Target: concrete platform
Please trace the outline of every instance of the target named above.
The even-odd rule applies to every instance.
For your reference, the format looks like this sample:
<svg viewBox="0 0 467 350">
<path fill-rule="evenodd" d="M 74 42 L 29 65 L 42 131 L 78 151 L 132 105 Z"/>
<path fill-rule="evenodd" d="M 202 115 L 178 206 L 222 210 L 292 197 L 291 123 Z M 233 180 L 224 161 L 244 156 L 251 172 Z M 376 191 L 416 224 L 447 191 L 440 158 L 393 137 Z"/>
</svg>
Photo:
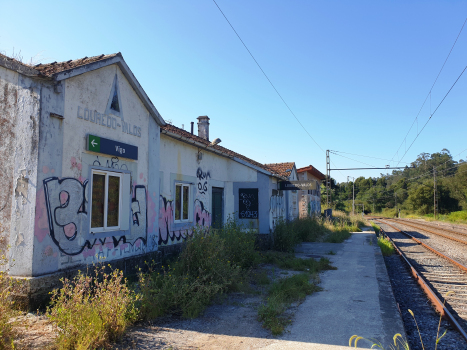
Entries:
<svg viewBox="0 0 467 350">
<path fill-rule="evenodd" d="M 288 328 L 289 332 L 279 338 L 277 344 L 272 344 L 266 349 L 309 349 L 338 350 L 348 348 L 349 339 L 353 334 L 368 338 L 378 339 L 386 349 L 393 343 L 393 336 L 398 333 L 405 335 L 403 324 L 394 298 L 386 268 L 381 252 L 377 244 L 374 232 L 353 233 L 350 239 L 341 244 L 325 243 L 304 243 L 297 247 L 296 256 L 323 256 L 329 258 L 334 266 L 339 269 L 327 271 L 321 274 L 321 286 L 324 290 L 314 294 L 306 299 L 295 315 L 293 324 Z M 371 343 L 360 340 L 358 344 L 360 348 L 371 348 Z M 336 255 L 329 255 L 330 251 Z"/>
</svg>

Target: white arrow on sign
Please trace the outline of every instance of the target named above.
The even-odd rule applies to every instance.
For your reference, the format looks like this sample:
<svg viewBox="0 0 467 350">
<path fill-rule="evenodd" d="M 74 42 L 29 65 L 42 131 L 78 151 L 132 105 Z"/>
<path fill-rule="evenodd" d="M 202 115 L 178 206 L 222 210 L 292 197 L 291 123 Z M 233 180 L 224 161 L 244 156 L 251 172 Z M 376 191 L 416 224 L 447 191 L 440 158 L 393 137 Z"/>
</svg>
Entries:
<svg viewBox="0 0 467 350">
<path fill-rule="evenodd" d="M 96 143 L 94 139 L 91 141 L 91 145 L 94 147 L 97 147 L 95 146 L 99 143 Z"/>
</svg>

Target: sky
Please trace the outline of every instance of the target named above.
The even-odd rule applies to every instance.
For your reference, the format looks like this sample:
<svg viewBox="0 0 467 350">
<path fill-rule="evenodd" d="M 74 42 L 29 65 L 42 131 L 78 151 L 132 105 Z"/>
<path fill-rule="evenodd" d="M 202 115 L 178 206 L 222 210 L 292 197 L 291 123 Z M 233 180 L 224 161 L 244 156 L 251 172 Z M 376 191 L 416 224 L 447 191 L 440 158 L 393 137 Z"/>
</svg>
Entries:
<svg viewBox="0 0 467 350">
<path fill-rule="evenodd" d="M 210 119 L 210 139 L 221 138 L 221 145 L 262 163 L 295 162 L 298 168 L 311 165 L 326 174 L 326 150 L 331 150 L 331 168 L 405 166 L 423 152 L 434 153 L 448 148 L 455 160 L 467 159 L 467 72 L 462 75 L 437 110 L 438 106 L 467 65 L 467 27 L 459 34 L 467 16 L 467 1 L 405 1 L 215 0 L 276 89 L 269 82 L 212 0 L 104 1 L 42 1 L 9 1 L 1 0 L 0 51 L 6 55 L 21 54 L 24 62 L 44 63 L 121 52 L 126 62 L 164 119 L 188 130 L 198 116 L 208 115 Z M 339 182 L 347 181 L 347 176 L 378 176 L 386 170 L 341 170 L 330 173 Z M 446 63 L 446 59 L 458 35 L 458 39 Z"/>
</svg>

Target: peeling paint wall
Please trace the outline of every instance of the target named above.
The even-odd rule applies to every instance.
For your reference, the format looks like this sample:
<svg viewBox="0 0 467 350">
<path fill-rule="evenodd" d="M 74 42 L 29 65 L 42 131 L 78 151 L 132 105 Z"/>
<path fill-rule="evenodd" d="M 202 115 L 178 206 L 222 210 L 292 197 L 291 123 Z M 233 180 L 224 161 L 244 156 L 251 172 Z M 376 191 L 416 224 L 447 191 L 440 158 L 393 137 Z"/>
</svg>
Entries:
<svg viewBox="0 0 467 350">
<path fill-rule="evenodd" d="M 37 160 L 39 139 L 39 124 L 41 89 L 41 85 L 31 79 L 0 67 L 0 84 L 3 97 L 0 107 L 2 111 L 1 116 L 2 138 L 0 146 L 2 168 L 0 184 L 5 191 L 1 198 L 0 218 L 3 230 L 2 236 L 5 243 L 9 244 L 9 272 L 19 276 L 30 276 L 32 267 L 33 241 L 30 233 L 33 232 L 36 191 Z"/>
<path fill-rule="evenodd" d="M 15 129 L 17 109 L 18 77 L 18 73 L 0 67 L 0 132 L 1 136 L 0 141 L 0 187 L 3 191 L 0 191 L 0 251 L 4 253 L 10 242 L 9 233 L 11 222 L 12 199 L 14 192 L 13 176 L 14 162 L 15 136 Z"/>
<path fill-rule="evenodd" d="M 158 247 L 160 129 L 118 66 L 114 64 L 60 81 L 34 80 L 0 66 L 0 125 L 2 133 L 0 152 L 1 161 L 0 184 L 4 190 L 0 196 L 0 221 L 4 229 L 2 236 L 4 245 L 9 244 L 10 274 L 17 276 L 37 276 L 104 260 L 109 261 L 156 251 Z M 91 191 L 93 170 L 110 171 L 119 175 L 122 186 L 119 192 L 119 228 L 102 230 L 91 229 Z M 138 160 L 122 157 L 87 151 L 87 134 L 95 135 L 138 147 Z M 114 94 L 118 96 L 118 107 L 115 106 Z"/>
<path fill-rule="evenodd" d="M 160 130 L 118 67 L 111 65 L 61 81 L 63 92 L 56 94 L 53 89 L 45 89 L 41 128 L 43 132 L 41 137 L 34 237 L 34 276 L 85 264 L 124 258 L 157 250 L 159 173 L 159 138 Z M 90 229 L 91 169 L 110 170 L 128 178 L 128 193 L 123 193 L 122 228 L 97 233 Z M 92 152 L 86 150 L 86 138 L 88 134 L 111 139 L 138 147 L 138 160 Z M 119 113 L 108 110 L 116 88 L 118 93 Z M 58 119 L 55 114 L 63 117 Z"/>
<path fill-rule="evenodd" d="M 192 234 L 194 225 L 210 226 L 212 222 L 212 187 L 223 188 L 223 222 L 226 222 L 229 215 L 233 215 L 235 198 L 234 181 L 257 182 L 257 171 L 228 158 L 217 155 L 213 153 L 177 140 L 162 133 L 160 146 L 161 158 L 160 168 L 161 172 L 161 191 L 159 201 L 159 245 L 169 245 L 181 242 L 188 236 Z M 175 184 L 189 185 L 189 215 L 188 220 L 177 222 L 175 218 Z"/>
</svg>

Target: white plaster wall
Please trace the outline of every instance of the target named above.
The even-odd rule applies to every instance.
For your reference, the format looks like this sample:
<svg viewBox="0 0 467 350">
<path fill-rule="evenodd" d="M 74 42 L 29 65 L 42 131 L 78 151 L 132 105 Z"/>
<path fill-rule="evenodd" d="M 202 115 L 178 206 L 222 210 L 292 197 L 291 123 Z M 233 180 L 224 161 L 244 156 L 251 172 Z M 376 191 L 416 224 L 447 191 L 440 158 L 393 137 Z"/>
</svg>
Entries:
<svg viewBox="0 0 467 350">
<path fill-rule="evenodd" d="M 12 198 L 14 194 L 13 179 L 15 141 L 16 136 L 15 131 L 18 83 L 18 75 L 16 72 L 0 67 L 0 156 L 0 163 L 1 167 L 0 176 L 0 187 L 3 191 L 0 191 L 0 251 L 5 252 L 9 244 L 9 231 L 11 223 L 11 212 Z"/>
<path fill-rule="evenodd" d="M 174 198 L 175 182 L 178 181 L 191 184 L 193 198 L 195 202 L 199 200 L 203 203 L 204 209 L 208 211 L 207 216 L 211 213 L 211 202 L 212 186 L 224 188 L 224 202 L 223 222 L 227 220 L 228 216 L 234 212 L 234 203 L 233 182 L 257 182 L 257 171 L 228 158 L 216 154 L 178 140 L 161 133 L 160 147 L 161 191 L 159 225 L 163 232 L 159 244 L 173 244 L 178 242 L 190 233 L 196 216 L 196 208 L 194 208 L 194 214 L 190 213 L 190 222 L 183 224 L 175 224 L 173 218 L 173 209 L 171 202 Z M 207 194 L 201 194 L 197 186 L 203 186 L 207 181 Z M 202 159 L 198 162 L 197 157 L 199 149 L 202 154 Z M 197 176 L 201 174 L 202 180 Z M 170 239 L 164 239 L 168 235 Z"/>
<path fill-rule="evenodd" d="M 63 80 L 63 93 L 44 92 L 48 102 L 43 104 L 45 110 L 41 150 L 40 179 L 36 214 L 34 259 L 36 263 L 35 276 L 61 269 L 92 263 L 106 259 L 107 261 L 129 257 L 157 249 L 158 214 L 159 156 L 159 138 L 160 130 L 116 64 Z M 122 194 L 127 197 L 127 202 L 122 204 L 128 214 L 121 220 L 128 220 L 130 229 L 91 234 L 89 230 L 90 188 L 88 184 L 91 167 L 99 167 L 131 174 L 131 194 Z M 67 240 L 61 227 L 53 227 L 55 235 L 51 235 L 51 216 L 56 215 L 49 196 L 54 196 L 65 188 L 72 190 L 67 208 L 74 203 L 72 198 L 82 198 L 81 193 L 85 193 L 84 201 L 87 212 L 82 211 L 83 206 L 77 205 L 75 215 L 70 219 L 77 227 L 77 237 L 70 241 Z M 87 134 L 99 136 L 136 146 L 138 147 L 138 160 L 134 160 L 86 151 Z M 120 110 L 120 117 L 114 116 L 114 128 L 84 119 L 84 110 L 106 114 L 116 75 L 118 83 Z M 135 135 L 122 131 L 122 120 L 139 128 L 140 132 Z M 65 119 L 49 118 L 50 112 L 61 114 Z M 149 166 L 152 170 L 151 178 L 149 174 Z"/>
<path fill-rule="evenodd" d="M 12 180 L 15 191 L 12 202 L 11 212 L 10 241 L 10 274 L 18 276 L 32 276 L 33 241 L 37 180 L 39 134 L 40 92 L 40 85 L 29 78 L 18 74 L 17 104 L 16 109 L 15 132 L 14 167 Z"/>
</svg>

